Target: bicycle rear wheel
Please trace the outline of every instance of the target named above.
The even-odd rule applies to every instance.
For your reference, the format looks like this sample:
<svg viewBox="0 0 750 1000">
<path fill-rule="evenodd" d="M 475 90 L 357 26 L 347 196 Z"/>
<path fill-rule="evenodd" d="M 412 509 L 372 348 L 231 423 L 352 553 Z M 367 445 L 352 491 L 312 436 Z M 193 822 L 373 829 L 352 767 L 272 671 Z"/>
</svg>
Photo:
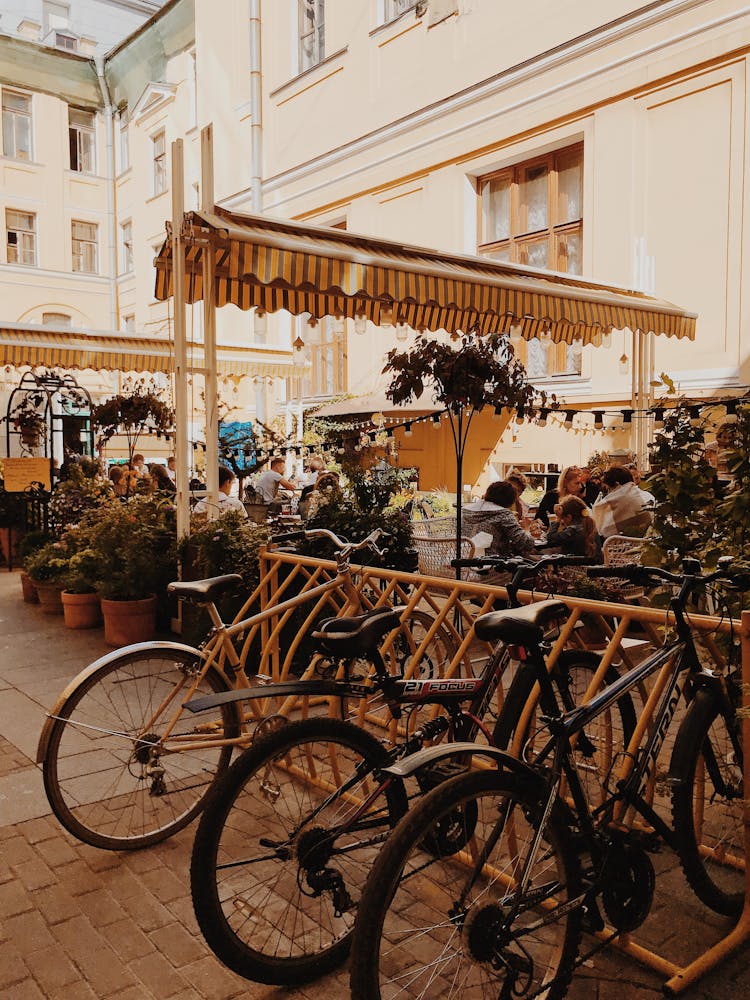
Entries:
<svg viewBox="0 0 750 1000">
<path fill-rule="evenodd" d="M 582 788 L 591 807 L 600 804 L 606 791 L 606 783 L 616 756 L 626 749 L 636 726 L 636 713 L 630 694 L 625 694 L 610 708 L 593 720 L 577 738 L 573 754 Z M 503 705 L 494 733 L 494 744 L 503 750 L 520 745 L 522 759 L 531 764 L 537 751 L 546 741 L 546 736 L 539 734 L 538 703 L 534 708 L 524 733 L 515 737 L 536 681 L 536 673 L 525 663 L 514 677 Z M 561 711 L 567 712 L 580 705 L 600 662 L 599 655 L 583 650 L 564 650 L 553 667 L 552 680 Z M 604 687 L 610 685 L 620 677 L 614 666 L 609 666 L 604 679 Z"/>
<path fill-rule="evenodd" d="M 381 842 L 407 807 L 402 784 L 393 781 L 381 790 L 376 770 L 387 763 L 388 753 L 371 735 L 351 724 L 335 719 L 317 718 L 294 723 L 261 740 L 241 756 L 218 783 L 198 827 L 191 863 L 191 890 L 196 917 L 209 946 L 229 968 L 248 979 L 275 985 L 298 985 L 339 966 L 348 953 L 361 888 Z"/>
<path fill-rule="evenodd" d="M 743 909 L 745 890 L 745 862 L 743 820 L 743 761 L 740 737 L 740 722 L 736 717 L 728 721 L 721 713 L 717 699 L 699 694 L 692 702 L 678 731 L 670 766 L 670 777 L 673 784 L 672 805 L 676 849 L 688 882 L 703 903 L 718 913 L 738 917 Z"/>
<path fill-rule="evenodd" d="M 94 672 L 74 690 L 56 714 L 43 763 L 44 786 L 52 810 L 63 826 L 78 839 L 95 847 L 114 850 L 137 849 L 162 841 L 188 824 L 202 808 L 203 801 L 217 774 L 228 766 L 233 747 L 209 745 L 222 739 L 238 737 L 240 729 L 236 705 L 228 705 L 201 716 L 182 711 L 167 739 L 163 736 L 203 664 L 191 652 L 155 647 L 121 655 Z M 227 680 L 211 668 L 199 682 L 194 696 L 200 697 L 228 690 Z"/>
<path fill-rule="evenodd" d="M 553 809 L 538 847 L 531 847 L 542 810 L 527 776 L 493 772 L 474 772 L 447 781 L 423 798 L 396 827 L 374 864 L 362 896 L 352 950 L 351 993 L 360 1000 L 387 1000 L 436 997 L 469 1000 L 543 996 L 553 1000 L 564 996 L 571 978 L 581 935 L 581 912 L 579 908 L 555 914 L 580 892 L 580 868 L 566 828 L 557 809 Z M 434 846 L 451 842 L 467 844 L 464 852 L 436 856 Z M 445 838 L 445 831 L 468 826 L 464 836 Z M 526 863 L 529 876 L 523 888 L 520 879 Z"/>
</svg>

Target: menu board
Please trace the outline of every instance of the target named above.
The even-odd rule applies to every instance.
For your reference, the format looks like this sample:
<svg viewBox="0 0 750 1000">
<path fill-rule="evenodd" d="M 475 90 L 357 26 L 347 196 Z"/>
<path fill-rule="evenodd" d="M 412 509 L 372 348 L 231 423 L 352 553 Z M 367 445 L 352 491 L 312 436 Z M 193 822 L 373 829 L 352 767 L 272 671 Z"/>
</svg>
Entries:
<svg viewBox="0 0 750 1000">
<path fill-rule="evenodd" d="M 33 483 L 40 483 L 45 490 L 49 491 L 51 487 L 51 462 L 49 458 L 21 457 L 17 458 L 6 458 L 2 460 L 3 467 L 4 487 L 8 493 L 22 493 Z"/>
</svg>

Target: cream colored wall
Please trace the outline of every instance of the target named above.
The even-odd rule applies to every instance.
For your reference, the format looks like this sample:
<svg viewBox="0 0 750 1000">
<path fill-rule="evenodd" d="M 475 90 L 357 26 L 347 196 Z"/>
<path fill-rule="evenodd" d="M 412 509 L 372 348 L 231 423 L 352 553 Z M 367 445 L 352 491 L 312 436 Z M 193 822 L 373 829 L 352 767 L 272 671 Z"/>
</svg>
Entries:
<svg viewBox="0 0 750 1000">
<path fill-rule="evenodd" d="M 326 52 L 333 56 L 301 77 L 293 78 L 295 37 L 292 2 L 264 6 L 265 212 L 324 223 L 345 218 L 350 230 L 461 252 L 475 252 L 477 244 L 475 179 L 495 169 L 584 140 L 584 275 L 628 288 L 638 281 L 639 253 L 653 263 L 654 293 L 700 314 L 696 343 L 656 338 L 655 371 L 667 371 L 687 393 L 713 392 L 749 381 L 747 306 L 740 292 L 748 277 L 745 191 L 750 191 L 745 160 L 750 16 L 746 8 L 728 0 L 674 3 L 667 9 L 646 10 L 589 38 L 571 39 L 641 8 L 639 4 L 550 3 L 516 6 L 459 1 L 459 15 L 431 29 L 411 13 L 389 26 L 376 28 L 376 3 L 333 0 L 326 4 Z M 582 377 L 548 385 L 573 406 L 597 404 L 614 409 L 630 402 L 631 374 L 619 371 L 623 352 L 631 359 L 630 333 L 614 332 L 609 347 L 584 349 Z M 509 431 L 493 458 L 502 461 L 584 461 L 592 451 L 624 447 L 624 431 L 577 434 L 522 425 L 512 441 Z M 350 389 L 369 384 L 381 366 L 376 355 L 392 346 L 392 333 L 370 327 L 366 338 L 349 337 Z M 478 83 L 513 66 L 518 68 L 492 83 Z M 242 208 L 242 194 L 231 202 Z"/>
</svg>

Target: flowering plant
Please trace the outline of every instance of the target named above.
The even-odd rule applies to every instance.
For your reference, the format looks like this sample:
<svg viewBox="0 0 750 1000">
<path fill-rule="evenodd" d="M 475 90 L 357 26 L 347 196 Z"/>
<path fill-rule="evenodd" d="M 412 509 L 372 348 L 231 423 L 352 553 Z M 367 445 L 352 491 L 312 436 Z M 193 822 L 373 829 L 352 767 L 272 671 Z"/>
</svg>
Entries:
<svg viewBox="0 0 750 1000">
<path fill-rule="evenodd" d="M 56 582 L 63 583 L 63 579 L 69 567 L 69 555 L 64 544 L 59 541 L 49 542 L 38 548 L 25 560 L 25 569 L 31 579 L 36 582 Z"/>
<path fill-rule="evenodd" d="M 99 475 L 96 466 L 91 463 L 87 466 L 71 465 L 67 479 L 56 484 L 53 489 L 49 504 L 50 527 L 58 534 L 70 525 L 78 522 L 87 511 L 98 507 L 112 499 L 113 491 L 111 483 Z"/>
</svg>

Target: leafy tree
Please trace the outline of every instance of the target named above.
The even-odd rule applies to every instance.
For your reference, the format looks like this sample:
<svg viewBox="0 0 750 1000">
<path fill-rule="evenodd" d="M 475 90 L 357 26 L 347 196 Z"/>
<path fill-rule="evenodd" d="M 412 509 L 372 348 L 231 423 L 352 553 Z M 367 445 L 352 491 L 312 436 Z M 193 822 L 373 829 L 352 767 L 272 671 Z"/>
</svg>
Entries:
<svg viewBox="0 0 750 1000">
<path fill-rule="evenodd" d="M 123 392 L 115 395 L 92 407 L 91 416 L 93 425 L 98 428 L 98 447 L 102 446 L 118 433 L 127 438 L 128 460 L 131 464 L 139 439 L 144 432 L 155 432 L 159 434 L 166 434 L 172 430 L 174 423 L 174 411 L 160 396 L 154 387 L 145 378 L 126 383 Z"/>
</svg>

